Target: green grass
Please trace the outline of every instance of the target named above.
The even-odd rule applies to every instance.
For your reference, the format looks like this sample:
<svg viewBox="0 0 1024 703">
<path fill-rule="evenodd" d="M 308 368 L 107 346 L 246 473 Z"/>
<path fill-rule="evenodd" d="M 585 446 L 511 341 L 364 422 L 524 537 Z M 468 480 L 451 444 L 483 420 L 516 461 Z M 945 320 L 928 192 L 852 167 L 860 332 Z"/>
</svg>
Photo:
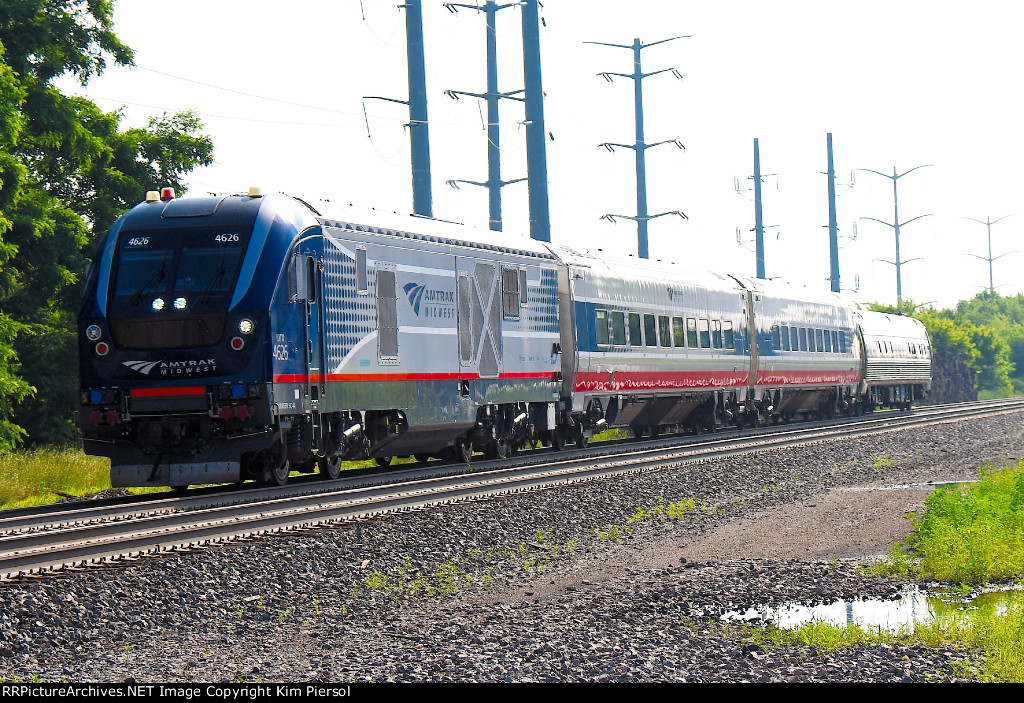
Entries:
<svg viewBox="0 0 1024 703">
<path fill-rule="evenodd" d="M 933 648 L 952 648 L 963 652 L 963 660 L 953 662 L 955 675 L 988 682 L 1024 682 L 1024 604 L 1019 603 L 1002 612 L 997 607 L 983 607 L 958 617 L 941 619 L 895 632 L 884 629 L 865 628 L 855 625 L 842 627 L 820 622 L 811 622 L 791 631 L 772 626 L 749 630 L 748 640 L 765 647 L 789 646 L 808 647 L 827 654 L 849 647 L 883 644 L 888 646 L 918 644 Z M 977 663 L 969 663 L 968 654 L 973 651 L 981 655 Z"/>
<path fill-rule="evenodd" d="M 970 587 L 997 581 L 1010 581 L 1024 576 L 1024 460 L 1012 467 L 982 467 L 980 481 L 963 487 L 953 486 L 936 489 L 926 500 L 922 512 L 908 515 L 913 522 L 913 532 L 900 544 L 895 544 L 886 558 L 868 571 L 898 578 L 929 579 Z M 1024 682 L 1024 603 L 1019 602 L 1006 608 L 986 605 L 955 617 L 944 618 L 897 633 L 864 629 L 858 626 L 840 627 L 814 622 L 792 631 L 772 627 L 752 632 L 751 639 L 765 644 L 810 646 L 825 652 L 856 645 L 917 643 L 932 647 L 954 647 L 965 651 L 965 661 L 958 665 L 957 675 L 985 681 Z M 977 665 L 965 662 L 967 649 L 982 654 Z"/>
<path fill-rule="evenodd" d="M 926 499 L 922 513 L 909 515 L 914 525 L 913 533 L 903 543 L 907 551 L 895 544 L 888 557 L 874 569 L 878 573 L 895 576 L 911 576 L 970 585 L 979 585 L 995 581 L 1006 581 L 1024 576 L 1024 461 L 1018 461 L 1017 465 L 998 469 L 993 466 L 983 468 L 981 480 L 966 487 L 951 486 L 937 489 Z"/>
<path fill-rule="evenodd" d="M 32 506 L 56 502 L 62 497 L 57 494 L 81 495 L 110 489 L 110 464 L 108 459 L 89 456 L 77 449 L 39 449 L 0 454 L 0 476 L 4 476 L 0 488 L 0 509 Z"/>
</svg>

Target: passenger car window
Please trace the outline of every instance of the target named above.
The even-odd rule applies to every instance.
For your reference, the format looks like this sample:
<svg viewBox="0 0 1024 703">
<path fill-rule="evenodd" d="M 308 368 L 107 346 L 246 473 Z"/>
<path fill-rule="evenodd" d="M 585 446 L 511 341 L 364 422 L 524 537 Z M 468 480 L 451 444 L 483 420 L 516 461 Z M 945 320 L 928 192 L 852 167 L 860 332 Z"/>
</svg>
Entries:
<svg viewBox="0 0 1024 703">
<path fill-rule="evenodd" d="M 609 335 L 607 315 L 607 311 L 599 309 L 595 311 L 595 329 L 596 343 L 600 345 L 607 345 L 609 342 Z"/>
<path fill-rule="evenodd" d="M 673 317 L 672 321 L 673 343 L 675 347 L 685 347 L 685 331 L 683 323 L 683 318 L 679 317 Z"/>
<path fill-rule="evenodd" d="M 625 319 L 623 312 L 613 311 L 610 316 L 611 324 L 611 343 L 617 345 L 626 345 Z"/>
<path fill-rule="evenodd" d="M 781 328 L 781 333 L 782 351 L 791 351 L 790 340 L 790 331 L 788 326 L 783 325 Z"/>
<path fill-rule="evenodd" d="M 702 349 L 706 349 L 710 348 L 710 335 L 709 320 L 705 319 L 699 319 L 700 345 Z"/>
<path fill-rule="evenodd" d="M 657 345 L 657 329 L 655 317 L 653 314 L 644 314 L 644 333 L 646 346 L 652 347 Z"/>
<path fill-rule="evenodd" d="M 667 348 L 671 347 L 672 343 L 670 327 L 670 321 L 668 316 L 659 316 L 658 320 L 659 328 L 659 338 L 660 346 Z"/>
<path fill-rule="evenodd" d="M 633 346 L 642 346 L 642 337 L 640 315 L 636 313 L 629 313 L 628 315 L 630 344 Z"/>
<path fill-rule="evenodd" d="M 697 348 L 698 344 L 697 323 L 695 318 L 686 318 L 687 334 L 687 348 Z"/>
<path fill-rule="evenodd" d="M 731 350 L 735 349 L 735 337 L 733 327 L 733 323 L 730 321 L 724 321 L 723 324 L 725 348 Z"/>
<path fill-rule="evenodd" d="M 723 345 L 721 325 L 721 321 L 717 320 L 711 321 L 712 327 L 712 347 L 716 349 L 721 349 Z"/>
</svg>

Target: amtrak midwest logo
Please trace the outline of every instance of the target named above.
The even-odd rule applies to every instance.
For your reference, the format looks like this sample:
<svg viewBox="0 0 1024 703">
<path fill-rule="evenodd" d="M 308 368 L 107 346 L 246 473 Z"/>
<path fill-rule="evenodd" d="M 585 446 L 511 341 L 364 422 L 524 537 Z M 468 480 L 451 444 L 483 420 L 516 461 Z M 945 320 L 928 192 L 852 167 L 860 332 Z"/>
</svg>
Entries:
<svg viewBox="0 0 1024 703">
<path fill-rule="evenodd" d="M 425 318 L 454 318 L 455 302 L 455 296 L 454 291 L 432 288 L 428 288 L 425 284 L 407 283 L 403 288 L 416 315 Z"/>
<path fill-rule="evenodd" d="M 144 375 L 173 376 L 200 376 L 216 371 L 217 363 L 215 358 L 197 360 L 179 361 L 166 361 L 162 359 L 157 361 L 129 361 L 121 362 L 124 366 Z M 152 374 L 155 368 L 158 373 Z"/>
</svg>

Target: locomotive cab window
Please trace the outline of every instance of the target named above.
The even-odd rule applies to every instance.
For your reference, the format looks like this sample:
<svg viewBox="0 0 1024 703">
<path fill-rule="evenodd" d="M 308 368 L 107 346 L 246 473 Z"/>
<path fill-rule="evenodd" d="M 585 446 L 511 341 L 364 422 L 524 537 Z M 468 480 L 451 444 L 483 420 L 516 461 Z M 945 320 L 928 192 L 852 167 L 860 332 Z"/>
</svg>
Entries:
<svg viewBox="0 0 1024 703">
<path fill-rule="evenodd" d="M 141 232 L 122 231 L 119 235 L 108 299 L 111 331 L 115 344 L 122 349 L 164 349 L 213 345 L 219 342 L 223 333 L 227 311 L 249 239 L 250 228 L 183 227 Z"/>
</svg>

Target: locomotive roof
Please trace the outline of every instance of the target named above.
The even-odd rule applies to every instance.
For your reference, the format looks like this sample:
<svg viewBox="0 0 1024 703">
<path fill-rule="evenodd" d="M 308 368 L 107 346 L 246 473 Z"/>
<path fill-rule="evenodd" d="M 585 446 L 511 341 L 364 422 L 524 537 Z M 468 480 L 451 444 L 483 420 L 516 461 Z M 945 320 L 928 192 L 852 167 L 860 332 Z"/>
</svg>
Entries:
<svg viewBox="0 0 1024 703">
<path fill-rule="evenodd" d="M 340 206 L 327 202 L 320 202 L 308 205 L 322 225 L 397 237 L 548 259 L 555 258 L 544 244 L 520 233 L 489 230 L 454 222 L 431 218 L 352 206 Z"/>
</svg>

